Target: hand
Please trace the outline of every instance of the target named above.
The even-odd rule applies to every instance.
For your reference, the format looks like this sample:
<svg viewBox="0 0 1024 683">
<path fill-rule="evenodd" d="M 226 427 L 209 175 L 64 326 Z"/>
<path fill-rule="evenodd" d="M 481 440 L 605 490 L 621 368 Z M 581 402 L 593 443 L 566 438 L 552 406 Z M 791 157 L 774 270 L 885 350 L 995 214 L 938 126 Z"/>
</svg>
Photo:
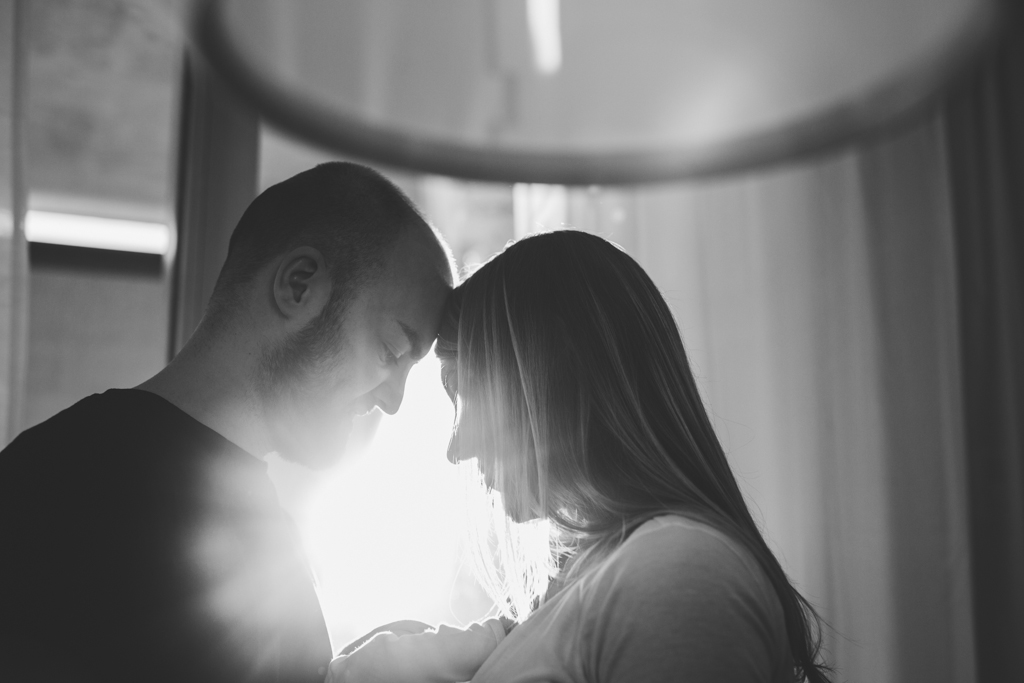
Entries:
<svg viewBox="0 0 1024 683">
<path fill-rule="evenodd" d="M 396 622 L 401 634 L 381 629 L 356 642 L 362 645 L 345 647 L 347 652 L 332 660 L 326 683 L 454 683 L 471 679 L 476 672 L 505 636 L 505 626 L 500 619 L 491 619 L 464 629 L 442 626 L 435 630 L 417 630 L 423 625 L 416 622 Z"/>
<path fill-rule="evenodd" d="M 345 646 L 338 654 L 341 655 L 348 655 L 356 650 L 367 641 L 379 633 L 385 632 L 389 632 L 399 636 L 416 634 L 431 630 L 433 627 L 425 623 L 413 620 L 402 620 L 386 624 L 374 629 Z"/>
</svg>

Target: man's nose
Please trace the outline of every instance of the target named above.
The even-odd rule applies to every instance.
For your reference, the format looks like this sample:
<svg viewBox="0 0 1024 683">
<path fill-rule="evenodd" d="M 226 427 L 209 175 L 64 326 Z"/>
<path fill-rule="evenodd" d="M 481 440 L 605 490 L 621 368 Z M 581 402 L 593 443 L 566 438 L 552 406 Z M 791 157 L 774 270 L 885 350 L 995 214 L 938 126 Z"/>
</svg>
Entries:
<svg viewBox="0 0 1024 683">
<path fill-rule="evenodd" d="M 408 365 L 400 368 L 396 368 L 378 388 L 375 394 L 375 400 L 377 405 L 381 410 L 389 415 L 397 414 L 403 400 L 407 377 L 411 366 Z"/>
</svg>

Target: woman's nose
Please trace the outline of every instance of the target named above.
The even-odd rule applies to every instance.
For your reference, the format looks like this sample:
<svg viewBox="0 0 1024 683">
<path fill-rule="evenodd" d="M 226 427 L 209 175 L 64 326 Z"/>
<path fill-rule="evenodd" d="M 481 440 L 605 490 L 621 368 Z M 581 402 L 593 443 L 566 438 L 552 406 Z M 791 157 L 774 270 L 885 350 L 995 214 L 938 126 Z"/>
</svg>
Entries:
<svg viewBox="0 0 1024 683">
<path fill-rule="evenodd" d="M 452 431 L 452 435 L 448 444 L 447 455 L 447 460 L 453 464 L 457 464 L 463 461 L 472 459 L 476 456 L 461 453 L 459 434 L 457 429 Z"/>
<path fill-rule="evenodd" d="M 450 463 L 454 464 L 458 464 L 459 460 L 458 453 L 457 438 L 457 434 L 453 432 L 448 445 L 447 452 L 447 458 Z"/>
</svg>

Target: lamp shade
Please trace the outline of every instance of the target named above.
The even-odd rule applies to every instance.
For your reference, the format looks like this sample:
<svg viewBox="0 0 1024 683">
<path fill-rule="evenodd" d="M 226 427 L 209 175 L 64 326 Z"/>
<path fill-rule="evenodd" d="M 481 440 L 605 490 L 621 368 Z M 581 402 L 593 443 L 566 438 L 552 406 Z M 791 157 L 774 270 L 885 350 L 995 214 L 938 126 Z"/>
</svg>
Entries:
<svg viewBox="0 0 1024 683">
<path fill-rule="evenodd" d="M 533 0 L 208 0 L 198 5 L 193 30 L 208 59 L 274 124 L 308 140 L 353 155 L 404 168 L 476 179 L 576 184 L 648 182 L 718 173 L 786 160 L 826 150 L 873 133 L 922 109 L 990 40 L 997 24 L 996 0 Z"/>
</svg>

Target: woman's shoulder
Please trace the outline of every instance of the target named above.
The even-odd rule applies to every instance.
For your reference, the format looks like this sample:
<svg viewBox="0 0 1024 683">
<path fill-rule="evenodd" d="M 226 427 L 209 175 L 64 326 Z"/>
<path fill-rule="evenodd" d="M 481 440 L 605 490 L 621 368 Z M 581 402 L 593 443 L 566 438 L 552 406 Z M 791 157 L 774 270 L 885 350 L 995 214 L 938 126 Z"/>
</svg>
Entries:
<svg viewBox="0 0 1024 683">
<path fill-rule="evenodd" d="M 621 549 L 654 537 L 661 541 L 669 539 L 675 543 L 705 543 L 730 547 L 737 550 L 741 548 L 738 542 L 722 531 L 708 522 L 679 513 L 668 513 L 652 518 L 636 527 L 620 547 Z"/>
<path fill-rule="evenodd" d="M 746 612 L 756 612 L 765 625 L 782 622 L 781 606 L 770 580 L 752 553 L 739 541 L 712 525 L 689 517 L 672 514 L 657 517 L 642 524 L 588 576 L 584 590 L 596 598 L 592 604 L 605 610 L 626 611 L 693 608 L 695 602 L 739 606 Z"/>
<path fill-rule="evenodd" d="M 678 515 L 666 515 L 643 523 L 581 583 L 582 625 L 587 643 L 587 655 L 600 670 L 615 668 L 616 663 L 604 657 L 603 652 L 634 652 L 637 668 L 650 659 L 663 660 L 680 671 L 693 672 L 692 680 L 776 680 L 776 673 L 785 671 L 788 651 L 783 610 L 771 583 L 752 553 L 740 542 L 710 524 Z M 707 669 L 708 676 L 694 674 Z"/>
<path fill-rule="evenodd" d="M 609 555 L 602 568 L 614 574 L 625 568 L 645 574 L 670 567 L 672 576 L 682 579 L 693 573 L 712 571 L 717 575 L 725 572 L 722 578 L 767 579 L 754 556 L 743 544 L 726 533 L 708 523 L 678 514 L 667 514 L 649 520 L 634 530 L 624 542 Z"/>
</svg>

